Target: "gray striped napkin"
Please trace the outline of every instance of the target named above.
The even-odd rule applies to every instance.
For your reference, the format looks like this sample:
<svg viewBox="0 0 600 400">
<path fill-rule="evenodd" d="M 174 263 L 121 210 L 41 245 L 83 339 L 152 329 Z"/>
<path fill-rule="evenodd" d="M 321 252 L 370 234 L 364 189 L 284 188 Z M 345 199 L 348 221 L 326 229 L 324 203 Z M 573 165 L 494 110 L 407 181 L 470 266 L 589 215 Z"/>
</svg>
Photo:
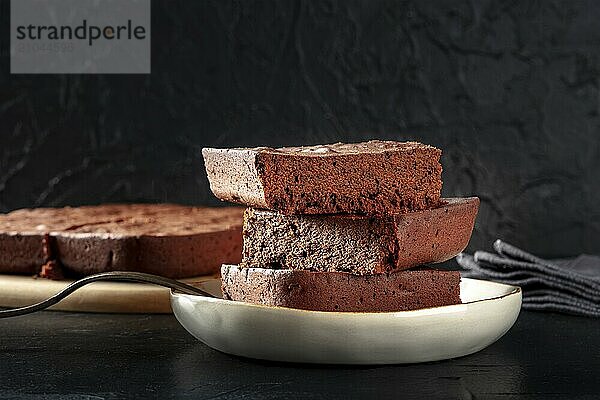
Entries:
<svg viewBox="0 0 600 400">
<path fill-rule="evenodd" d="M 523 309 L 551 311 L 594 317 L 600 317 L 600 256 L 581 255 L 571 259 L 547 260 L 535 256 L 498 239 L 493 246 L 497 254 L 482 251 L 478 251 L 472 256 L 463 252 L 457 256 L 457 261 L 466 271 L 461 272 L 462 276 L 487 279 L 513 285 L 521 286 L 523 290 Z"/>
</svg>

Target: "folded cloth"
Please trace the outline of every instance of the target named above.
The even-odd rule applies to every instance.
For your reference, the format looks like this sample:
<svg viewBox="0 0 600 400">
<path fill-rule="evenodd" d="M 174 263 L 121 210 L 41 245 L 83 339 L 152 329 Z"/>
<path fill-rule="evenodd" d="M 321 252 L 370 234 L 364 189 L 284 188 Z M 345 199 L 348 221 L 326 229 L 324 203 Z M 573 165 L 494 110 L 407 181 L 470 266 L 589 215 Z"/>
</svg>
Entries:
<svg viewBox="0 0 600 400">
<path fill-rule="evenodd" d="M 473 256 L 463 253 L 457 255 L 457 262 L 466 270 L 460 273 L 465 277 L 482 278 L 523 287 L 523 309 L 551 311 L 594 317 L 600 317 L 600 256 L 581 255 L 571 259 L 547 260 L 535 256 L 498 239 L 493 246 L 497 254 L 477 250 Z"/>
</svg>

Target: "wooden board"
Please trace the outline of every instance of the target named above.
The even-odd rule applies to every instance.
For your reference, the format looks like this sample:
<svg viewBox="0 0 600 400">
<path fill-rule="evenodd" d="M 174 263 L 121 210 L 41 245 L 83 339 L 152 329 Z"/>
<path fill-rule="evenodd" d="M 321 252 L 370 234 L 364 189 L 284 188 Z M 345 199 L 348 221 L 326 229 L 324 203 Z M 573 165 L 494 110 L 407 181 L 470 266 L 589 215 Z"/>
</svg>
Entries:
<svg viewBox="0 0 600 400">
<path fill-rule="evenodd" d="M 94 282 L 79 289 L 63 300 L 49 309 L 54 310 L 89 312 L 112 313 L 171 313 L 170 298 L 170 289 L 151 284 L 122 282 Z M 20 307 L 37 303 L 50 297 L 66 287 L 73 281 L 66 280 L 56 281 L 28 276 L 6 275 L 0 275 L 0 307 Z M 196 278 L 182 279 L 186 283 L 201 282 L 215 278 L 215 276 L 205 276 Z"/>
</svg>

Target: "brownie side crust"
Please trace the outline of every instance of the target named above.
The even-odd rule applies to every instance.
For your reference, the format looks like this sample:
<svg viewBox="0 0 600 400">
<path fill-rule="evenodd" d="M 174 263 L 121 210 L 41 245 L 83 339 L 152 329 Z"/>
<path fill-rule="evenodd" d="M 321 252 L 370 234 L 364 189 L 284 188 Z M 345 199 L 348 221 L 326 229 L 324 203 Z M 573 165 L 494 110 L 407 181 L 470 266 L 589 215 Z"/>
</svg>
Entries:
<svg viewBox="0 0 600 400">
<path fill-rule="evenodd" d="M 224 149 L 204 148 L 202 152 L 211 190 L 219 199 L 241 204 L 266 205 L 264 194 L 265 192 L 262 181 L 263 173 L 262 168 L 257 158 L 262 148 L 246 149 Z"/>
<path fill-rule="evenodd" d="M 140 204 L 136 205 L 112 205 L 54 208 L 23 209 L 0 215 L 0 273 L 33 274 L 40 273 L 41 266 L 53 262 L 60 264 L 68 276 L 82 276 L 106 271 L 125 270 L 153 273 L 174 278 L 182 278 L 217 272 L 223 262 L 239 262 L 241 249 L 241 229 L 243 208 L 234 207 L 216 208 L 157 204 L 149 205 Z M 47 258 L 50 252 L 53 259 Z"/>
<path fill-rule="evenodd" d="M 367 275 L 363 276 L 339 272 L 315 272 L 299 270 L 278 270 L 259 268 L 241 268 L 235 265 L 224 265 L 221 269 L 223 297 L 226 299 L 270 306 L 276 306 L 318 311 L 361 312 L 383 312 L 402 311 L 456 304 L 460 304 L 460 275 L 458 271 L 420 270 L 401 271 L 388 274 Z"/>
<path fill-rule="evenodd" d="M 222 200 L 235 202 L 258 208 L 276 210 L 284 214 L 319 214 L 352 213 L 371 215 L 380 215 L 425 209 L 438 206 L 442 186 L 440 157 L 441 151 L 434 147 L 415 142 L 370 141 L 356 144 L 337 144 L 301 147 L 238 149 L 203 149 L 206 170 L 213 193 Z"/>
<path fill-rule="evenodd" d="M 437 208 L 404 214 L 398 214 L 386 217 L 373 217 L 354 215 L 295 215 L 287 216 L 277 212 L 247 208 L 244 217 L 242 267 L 253 267 L 277 269 L 300 269 L 314 271 L 337 271 L 363 275 L 388 272 L 405 269 L 424 264 L 443 262 L 455 256 L 466 248 L 472 232 L 479 204 L 479 198 L 443 198 L 444 205 Z"/>
</svg>

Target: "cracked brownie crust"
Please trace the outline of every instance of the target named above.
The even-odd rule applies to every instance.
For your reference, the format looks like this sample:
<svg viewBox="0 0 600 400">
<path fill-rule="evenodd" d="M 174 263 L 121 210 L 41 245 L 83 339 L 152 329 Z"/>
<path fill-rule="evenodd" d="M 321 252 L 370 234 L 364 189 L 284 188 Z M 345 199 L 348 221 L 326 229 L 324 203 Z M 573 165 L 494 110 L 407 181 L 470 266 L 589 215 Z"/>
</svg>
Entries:
<svg viewBox="0 0 600 400">
<path fill-rule="evenodd" d="M 205 207 L 192 207 L 164 204 L 133 204 L 54 208 L 23 209 L 0 215 L 0 273 L 33 274 L 40 273 L 42 266 L 52 265 L 55 273 L 57 263 L 68 276 L 80 276 L 115 270 L 125 270 L 152 273 L 174 278 L 182 278 L 217 272 L 222 263 L 239 262 L 241 249 L 241 230 L 243 209 L 236 207 L 213 208 Z"/>
<path fill-rule="evenodd" d="M 460 304 L 460 275 L 458 271 L 420 270 L 413 270 L 382 274 L 361 276 L 338 272 L 316 272 L 297 270 L 278 270 L 258 268 L 241 268 L 235 265 L 224 265 L 221 270 L 223 295 L 226 299 L 270 306 L 276 306 L 318 311 L 373 312 L 403 311 L 456 304 Z"/>
<path fill-rule="evenodd" d="M 427 209 L 438 205 L 442 186 L 440 157 L 441 151 L 434 147 L 415 142 L 370 141 L 356 144 L 336 144 L 301 147 L 269 148 L 203 149 L 203 155 L 211 189 L 218 198 L 255 207 L 276 210 L 284 214 L 318 214 L 351 213 L 378 215 Z"/>
<path fill-rule="evenodd" d="M 295 215 L 287 216 L 274 211 L 247 209 L 244 218 L 242 267 L 255 267 L 277 269 L 298 269 L 316 271 L 338 271 L 364 275 L 406 269 L 423 264 L 443 262 L 457 255 L 467 246 L 472 232 L 479 205 L 479 198 L 443 198 L 443 205 L 437 208 L 409 213 L 378 217 L 351 215 Z"/>
</svg>

